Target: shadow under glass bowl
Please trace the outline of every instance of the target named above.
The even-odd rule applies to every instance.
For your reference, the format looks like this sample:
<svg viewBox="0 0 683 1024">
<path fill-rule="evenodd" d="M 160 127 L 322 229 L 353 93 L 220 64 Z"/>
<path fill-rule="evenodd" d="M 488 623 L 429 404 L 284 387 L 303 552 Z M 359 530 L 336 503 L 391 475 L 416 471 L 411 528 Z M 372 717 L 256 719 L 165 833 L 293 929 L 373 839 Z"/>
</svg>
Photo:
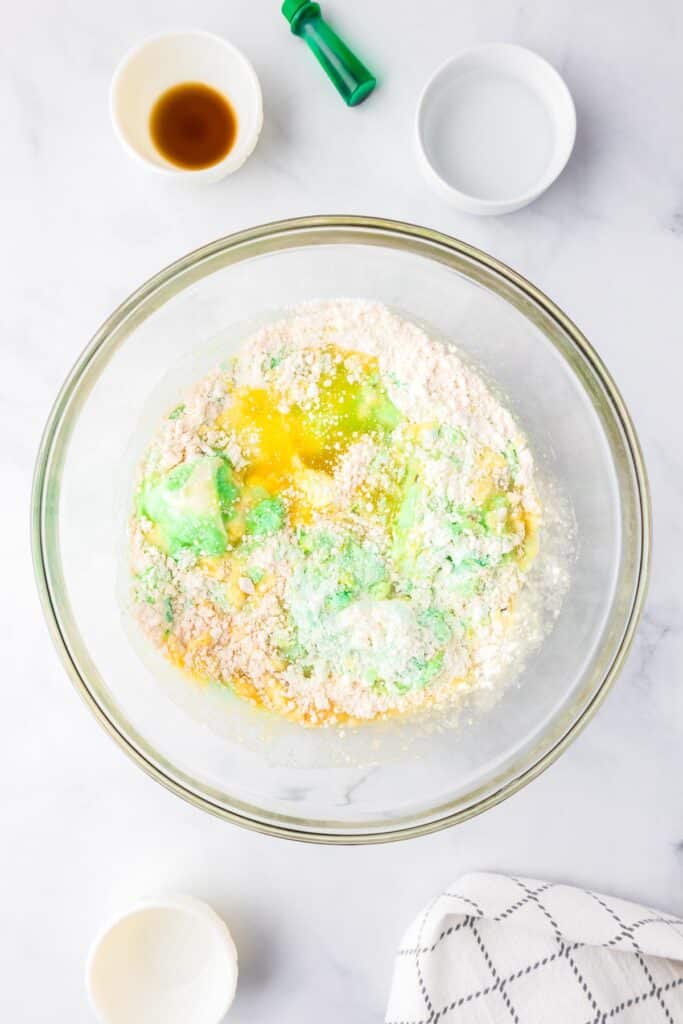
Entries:
<svg viewBox="0 0 683 1024">
<path fill-rule="evenodd" d="M 649 553 L 649 500 L 644 466 L 630 417 L 601 360 L 572 322 L 538 290 L 506 266 L 467 245 L 437 232 L 397 222 L 357 217 L 312 217 L 261 226 L 211 243 L 161 271 L 120 306 L 95 335 L 62 388 L 46 426 L 36 466 L 32 512 L 35 568 L 45 614 L 67 671 L 97 717 L 124 750 L 154 778 L 199 807 L 247 827 L 290 838 L 333 843 L 367 843 L 420 835 L 464 820 L 498 803 L 535 777 L 559 755 L 595 711 L 614 680 L 630 645 L 645 593 Z M 304 300 L 350 296 L 380 301 L 455 343 L 501 393 L 529 440 L 541 476 L 556 483 L 572 510 L 576 536 L 569 586 L 556 621 L 517 679 L 487 713 L 466 713 L 458 728 L 428 729 L 416 719 L 366 727 L 342 737 L 333 730 L 307 730 L 261 713 L 220 687 L 201 688 L 180 677 L 137 633 L 127 601 L 125 525 L 131 505 L 134 468 L 159 419 L 194 381 L 232 351 L 248 333 Z"/>
</svg>

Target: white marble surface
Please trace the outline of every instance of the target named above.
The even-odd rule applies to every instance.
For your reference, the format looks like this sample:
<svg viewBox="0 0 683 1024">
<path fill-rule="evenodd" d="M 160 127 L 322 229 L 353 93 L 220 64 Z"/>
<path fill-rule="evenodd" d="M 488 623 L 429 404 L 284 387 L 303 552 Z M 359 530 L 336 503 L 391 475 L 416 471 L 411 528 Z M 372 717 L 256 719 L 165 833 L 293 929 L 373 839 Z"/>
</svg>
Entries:
<svg viewBox="0 0 683 1024">
<path fill-rule="evenodd" d="M 4 9 L 1 49 L 2 203 L 2 477 L 4 485 L 3 586 L 3 683 L 0 962 L 0 1020 L 89 1022 L 82 978 L 84 954 L 94 931 L 111 908 L 158 885 L 178 887 L 210 899 L 228 918 L 242 955 L 242 979 L 230 1020 L 305 1024 L 377 1021 L 385 1004 L 393 949 L 415 910 L 454 876 L 473 868 L 522 872 L 591 886 L 681 912 L 683 908 L 682 619 L 681 284 L 683 268 L 683 135 L 681 127 L 683 12 L 677 0 L 645 4 L 632 0 L 422 0 L 418 6 L 403 0 L 327 0 L 327 11 L 381 73 L 382 86 L 364 107 L 347 111 L 278 14 L 277 3 L 264 0 L 124 0 L 106 5 L 78 0 L 23 0 Z M 153 272 L 186 251 L 229 231 L 288 215 L 334 211 L 394 216 L 440 228 L 494 253 L 535 281 L 569 312 L 597 346 L 631 406 L 649 464 L 654 500 L 655 548 L 651 592 L 638 639 L 625 672 L 596 720 L 552 769 L 504 805 L 456 829 L 410 843 L 366 849 L 329 849 L 290 844 L 243 832 L 185 805 L 145 777 L 98 728 L 66 679 L 41 620 L 29 563 L 28 494 L 34 454 L 51 399 L 78 352 L 114 305 Z M 558 66 L 575 94 L 579 126 L 575 156 L 557 185 L 531 208 L 498 220 L 474 220 L 443 207 L 418 176 L 410 130 L 418 91 L 433 68 L 465 43 L 513 40 L 534 47 Z M 187 25 L 224 33 L 249 54 L 263 82 L 265 129 L 253 159 L 231 180 L 195 191 L 169 184 L 133 164 L 118 147 L 108 123 L 106 87 L 121 52 L 147 33 Z"/>
</svg>

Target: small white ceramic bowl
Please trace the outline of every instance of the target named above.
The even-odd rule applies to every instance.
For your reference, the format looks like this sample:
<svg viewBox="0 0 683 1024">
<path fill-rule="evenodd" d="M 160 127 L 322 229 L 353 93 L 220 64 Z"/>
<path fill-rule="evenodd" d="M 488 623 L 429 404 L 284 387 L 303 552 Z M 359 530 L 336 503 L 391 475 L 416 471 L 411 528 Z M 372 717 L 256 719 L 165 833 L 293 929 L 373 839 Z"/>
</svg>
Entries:
<svg viewBox="0 0 683 1024">
<path fill-rule="evenodd" d="M 86 970 L 86 986 L 91 1004 L 101 1024 L 200 1024 L 219 1024 L 234 999 L 238 972 L 237 951 L 227 926 L 207 904 L 186 895 L 175 895 L 142 901 L 109 922 L 97 936 L 89 953 Z"/>
<path fill-rule="evenodd" d="M 576 131 L 575 108 L 567 86 L 554 68 L 536 53 L 512 44 L 489 44 L 468 49 L 446 62 L 430 79 L 419 100 L 416 121 L 417 149 L 423 174 L 440 196 L 467 213 L 482 215 L 500 214 L 515 211 L 533 201 L 553 183 L 565 166 L 573 148 Z"/>
<path fill-rule="evenodd" d="M 217 181 L 241 167 L 256 145 L 263 122 L 261 87 L 252 65 L 236 47 L 218 36 L 202 31 L 175 31 L 149 38 L 129 52 L 120 63 L 112 79 L 110 94 L 110 109 L 115 132 L 127 151 L 153 170 L 170 176 L 204 182 Z M 179 168 L 168 161 L 158 152 L 151 138 L 149 124 L 151 111 L 157 99 L 168 89 L 183 82 L 201 82 L 214 88 L 228 98 L 237 116 L 237 134 L 234 144 L 225 158 L 212 166 L 196 170 Z"/>
</svg>

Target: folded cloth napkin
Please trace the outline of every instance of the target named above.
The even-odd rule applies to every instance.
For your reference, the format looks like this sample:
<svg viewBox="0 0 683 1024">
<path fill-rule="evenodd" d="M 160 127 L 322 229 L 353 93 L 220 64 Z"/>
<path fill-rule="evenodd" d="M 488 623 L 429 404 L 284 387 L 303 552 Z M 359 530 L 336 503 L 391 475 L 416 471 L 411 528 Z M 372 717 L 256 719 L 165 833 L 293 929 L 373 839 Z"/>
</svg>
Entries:
<svg viewBox="0 0 683 1024">
<path fill-rule="evenodd" d="M 388 1024 L 571 1024 L 679 1024 L 683 1021 L 683 919 L 631 903 L 577 888 L 529 879 L 477 873 L 466 875 L 431 902 L 411 925 L 397 954 L 386 1020 Z"/>
</svg>

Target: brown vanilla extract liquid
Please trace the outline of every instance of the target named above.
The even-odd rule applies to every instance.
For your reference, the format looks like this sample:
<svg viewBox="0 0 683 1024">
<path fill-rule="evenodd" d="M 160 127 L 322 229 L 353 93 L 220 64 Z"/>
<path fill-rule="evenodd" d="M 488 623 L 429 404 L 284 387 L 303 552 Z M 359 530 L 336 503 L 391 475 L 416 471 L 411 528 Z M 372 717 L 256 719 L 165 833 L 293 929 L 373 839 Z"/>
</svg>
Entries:
<svg viewBox="0 0 683 1024">
<path fill-rule="evenodd" d="M 179 168 L 190 170 L 198 170 L 210 167 L 224 159 L 233 147 L 237 134 L 237 117 L 230 103 L 225 96 L 210 86 L 197 82 L 188 82 L 174 86 L 163 93 L 155 103 L 150 116 L 150 133 L 154 146 L 165 159 Z"/>
</svg>

